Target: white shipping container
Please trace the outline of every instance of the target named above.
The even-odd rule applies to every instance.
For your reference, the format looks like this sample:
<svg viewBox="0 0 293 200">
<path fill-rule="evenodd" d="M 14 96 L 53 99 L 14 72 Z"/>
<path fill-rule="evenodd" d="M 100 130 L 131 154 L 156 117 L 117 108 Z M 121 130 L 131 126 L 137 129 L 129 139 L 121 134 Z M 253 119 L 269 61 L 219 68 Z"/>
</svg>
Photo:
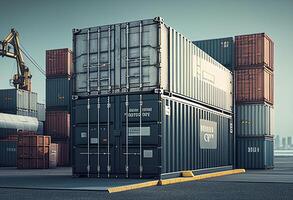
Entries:
<svg viewBox="0 0 293 200">
<path fill-rule="evenodd" d="M 236 132 L 237 136 L 257 136 L 274 135 L 274 110 L 272 106 L 268 104 L 242 104 L 236 106 L 236 128 L 237 128 Z"/>
<path fill-rule="evenodd" d="M 232 76 L 231 72 L 203 51 L 196 47 L 192 42 L 172 28 L 165 24 L 161 18 L 152 19 L 108 25 L 82 29 L 73 29 L 73 36 L 74 66 L 73 85 L 73 94 L 80 96 L 115 93 L 146 91 L 151 91 L 155 89 L 162 89 L 166 91 L 194 99 L 203 103 L 231 112 L 232 108 Z"/>
</svg>

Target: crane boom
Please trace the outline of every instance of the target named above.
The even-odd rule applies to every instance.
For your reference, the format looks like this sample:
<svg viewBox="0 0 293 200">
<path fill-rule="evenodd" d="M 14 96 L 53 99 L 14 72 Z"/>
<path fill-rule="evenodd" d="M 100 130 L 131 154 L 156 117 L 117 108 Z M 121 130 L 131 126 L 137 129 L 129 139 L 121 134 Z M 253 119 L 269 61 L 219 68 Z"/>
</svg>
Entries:
<svg viewBox="0 0 293 200">
<path fill-rule="evenodd" d="M 4 56 L 16 59 L 17 63 L 17 72 L 13 77 L 12 82 L 15 88 L 31 91 L 31 80 L 32 76 L 31 75 L 28 67 L 26 66 L 21 52 L 19 40 L 19 36 L 18 32 L 14 29 L 11 29 L 11 31 L 4 39 L 1 43 L 0 52 L 0 54 L 3 58 Z M 13 46 L 13 51 L 10 51 L 10 45 Z"/>
</svg>

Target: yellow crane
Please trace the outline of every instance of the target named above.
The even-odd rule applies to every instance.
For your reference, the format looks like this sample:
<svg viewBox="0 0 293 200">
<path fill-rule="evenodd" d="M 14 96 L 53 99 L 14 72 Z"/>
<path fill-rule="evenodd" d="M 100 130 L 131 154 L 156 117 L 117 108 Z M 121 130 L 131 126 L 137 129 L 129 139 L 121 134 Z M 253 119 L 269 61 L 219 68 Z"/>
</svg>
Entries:
<svg viewBox="0 0 293 200">
<path fill-rule="evenodd" d="M 17 63 L 17 73 L 13 76 L 12 83 L 13 84 L 15 88 L 31 91 L 31 80 L 32 76 L 28 67 L 25 65 L 20 46 L 19 39 L 19 34 L 15 29 L 11 29 L 11 32 L 3 39 L 5 40 L 0 41 L 0 54 L 3 58 L 4 56 L 16 59 Z M 12 46 L 13 48 L 10 47 Z"/>
</svg>

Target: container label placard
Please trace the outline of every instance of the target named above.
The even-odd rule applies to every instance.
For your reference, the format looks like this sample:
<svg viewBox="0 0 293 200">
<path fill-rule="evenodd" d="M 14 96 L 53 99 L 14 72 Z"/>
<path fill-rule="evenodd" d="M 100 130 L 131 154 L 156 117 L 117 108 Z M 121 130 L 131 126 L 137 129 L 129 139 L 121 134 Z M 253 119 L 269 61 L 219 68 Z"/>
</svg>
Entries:
<svg viewBox="0 0 293 200">
<path fill-rule="evenodd" d="M 140 112 L 139 108 L 129 108 L 129 110 L 128 117 L 131 118 L 139 118 L 140 116 Z M 142 107 L 141 113 L 142 117 L 151 117 L 152 109 L 153 108 L 144 107 L 143 109 Z M 123 114 L 126 115 L 126 113 Z"/>
<path fill-rule="evenodd" d="M 90 141 L 91 144 L 98 144 L 98 138 L 91 138 Z"/>
<path fill-rule="evenodd" d="M 200 148 L 203 149 L 217 149 L 217 123 L 215 122 L 202 119 L 200 119 Z"/>
<path fill-rule="evenodd" d="M 153 156 L 153 151 L 151 150 L 144 150 L 143 153 L 143 157 L 146 158 L 152 158 Z"/>
<path fill-rule="evenodd" d="M 129 127 L 128 130 L 128 136 L 140 136 L 140 127 Z M 141 127 L 141 136 L 150 136 L 150 127 Z"/>
</svg>

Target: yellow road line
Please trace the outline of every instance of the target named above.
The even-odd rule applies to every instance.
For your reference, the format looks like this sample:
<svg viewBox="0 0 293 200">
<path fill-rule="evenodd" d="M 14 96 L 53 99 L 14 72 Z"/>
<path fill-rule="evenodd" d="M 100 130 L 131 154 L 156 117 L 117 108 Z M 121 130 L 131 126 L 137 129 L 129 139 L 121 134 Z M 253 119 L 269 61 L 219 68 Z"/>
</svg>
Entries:
<svg viewBox="0 0 293 200">
<path fill-rule="evenodd" d="M 128 185 L 122 186 L 120 186 L 108 188 L 108 192 L 111 193 L 126 191 L 131 190 L 142 188 L 154 186 L 158 185 L 158 180 L 154 181 L 151 181 L 140 183 Z"/>
<path fill-rule="evenodd" d="M 197 175 L 193 177 L 183 177 L 168 179 L 164 180 L 160 180 L 158 184 L 159 185 L 165 185 L 177 183 L 191 181 L 199 180 L 216 177 L 235 174 L 242 173 L 246 172 L 245 171 L 244 169 L 233 169 L 235 170 L 230 170 L 217 172 L 204 174 L 200 175 Z"/>
<path fill-rule="evenodd" d="M 168 179 L 162 180 L 149 181 L 141 183 L 134 184 L 122 186 L 120 186 L 108 188 L 108 192 L 111 193 L 126 191 L 131 190 L 148 187 L 160 185 L 166 185 L 178 183 L 183 182 L 200 180 L 210 178 L 228 175 L 243 173 L 245 172 L 245 169 L 235 169 L 233 170 L 229 170 L 217 172 L 210 173 L 199 175 L 193 175 L 192 171 L 183 171 L 182 173 L 182 177 Z"/>
</svg>

